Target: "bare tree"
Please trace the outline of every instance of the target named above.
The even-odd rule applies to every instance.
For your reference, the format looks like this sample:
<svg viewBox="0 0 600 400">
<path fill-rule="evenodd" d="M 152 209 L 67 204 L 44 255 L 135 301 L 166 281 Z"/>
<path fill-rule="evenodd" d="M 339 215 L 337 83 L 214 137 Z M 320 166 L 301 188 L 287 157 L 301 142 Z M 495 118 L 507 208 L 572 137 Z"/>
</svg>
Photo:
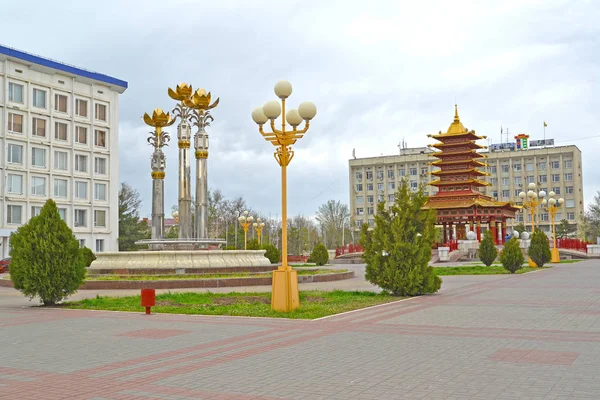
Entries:
<svg viewBox="0 0 600 400">
<path fill-rule="evenodd" d="M 319 207 L 316 214 L 316 218 L 319 223 L 324 239 L 325 246 L 330 249 L 343 245 L 350 238 L 346 237 L 346 233 L 350 233 L 350 216 L 349 209 L 347 205 L 335 200 L 330 200 L 323 204 Z"/>
</svg>

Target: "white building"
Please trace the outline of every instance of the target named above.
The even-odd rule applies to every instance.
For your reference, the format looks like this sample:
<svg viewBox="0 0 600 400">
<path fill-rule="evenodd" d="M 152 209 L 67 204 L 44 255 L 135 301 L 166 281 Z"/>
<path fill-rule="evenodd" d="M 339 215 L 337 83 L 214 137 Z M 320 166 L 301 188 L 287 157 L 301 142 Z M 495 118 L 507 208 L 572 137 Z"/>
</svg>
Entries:
<svg viewBox="0 0 600 400">
<path fill-rule="evenodd" d="M 9 252 L 9 235 L 38 213 L 47 199 L 52 198 L 57 204 L 62 217 L 72 229 L 80 244 L 97 252 L 118 250 L 118 199 L 119 177 L 118 126 L 118 95 L 126 90 L 127 82 L 6 47 L 0 46 L 0 177 L 0 255 L 6 257 Z"/>
</svg>

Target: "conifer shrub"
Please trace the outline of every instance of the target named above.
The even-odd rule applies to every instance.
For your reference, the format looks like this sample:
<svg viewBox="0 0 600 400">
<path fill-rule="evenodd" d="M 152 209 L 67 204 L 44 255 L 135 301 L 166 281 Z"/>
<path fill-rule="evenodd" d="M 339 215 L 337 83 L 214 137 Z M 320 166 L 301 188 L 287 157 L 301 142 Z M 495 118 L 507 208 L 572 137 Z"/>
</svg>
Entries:
<svg viewBox="0 0 600 400">
<path fill-rule="evenodd" d="M 271 244 L 262 244 L 262 249 L 266 250 L 265 257 L 269 259 L 272 264 L 280 263 L 281 259 L 281 254 L 279 250 L 275 245 Z"/>
<path fill-rule="evenodd" d="M 524 261 L 524 257 L 522 252 L 520 248 L 518 240 L 514 237 L 504 244 L 504 248 L 500 256 L 500 260 L 504 268 L 510 272 L 513 273 L 522 268 Z"/>
<path fill-rule="evenodd" d="M 53 305 L 76 292 L 84 280 L 86 263 L 79 249 L 79 244 L 71 230 L 61 218 L 54 200 L 48 200 L 38 216 L 33 217 L 28 223 L 18 228 L 16 232 L 11 236 L 10 241 L 12 246 L 10 272 L 14 287 L 30 298 L 38 296 L 44 305 Z"/>
<path fill-rule="evenodd" d="M 481 261 L 487 266 L 491 266 L 497 257 L 498 252 L 493 239 L 492 232 L 488 230 L 484 232 L 484 236 L 480 244 L 479 249 L 479 257 Z"/>
<path fill-rule="evenodd" d="M 79 249 L 79 251 L 83 259 L 85 262 L 85 266 L 86 268 L 90 266 L 93 261 L 97 258 L 95 255 L 92 251 L 92 250 L 87 247 L 83 247 Z"/>
<path fill-rule="evenodd" d="M 314 248 L 310 256 L 311 262 L 313 262 L 318 266 L 322 266 L 326 264 L 329 260 L 329 254 L 324 244 L 320 243 L 314 247 Z"/>
<path fill-rule="evenodd" d="M 248 241 L 247 240 L 246 249 L 249 250 L 260 250 L 260 246 L 258 240 L 256 239 L 252 239 Z"/>
<path fill-rule="evenodd" d="M 422 208 L 428 200 L 421 187 L 416 193 L 410 190 L 405 180 L 396 193 L 394 204 L 387 210 L 383 203 L 379 203 L 377 212 L 375 216 L 375 227 L 371 232 L 366 224 L 362 226 L 360 243 L 364 248 L 363 259 L 366 263 L 366 280 L 397 296 L 411 296 L 437 292 L 441 286 L 441 280 L 435 273 L 429 262 L 431 258 L 431 250 L 437 235 L 435 224 L 436 219 L 435 210 Z"/>
<path fill-rule="evenodd" d="M 538 267 L 542 267 L 544 264 L 548 263 L 551 259 L 551 252 L 546 234 L 540 229 L 536 229 L 532 236 L 530 245 L 528 251 L 528 255 L 535 263 Z"/>
</svg>

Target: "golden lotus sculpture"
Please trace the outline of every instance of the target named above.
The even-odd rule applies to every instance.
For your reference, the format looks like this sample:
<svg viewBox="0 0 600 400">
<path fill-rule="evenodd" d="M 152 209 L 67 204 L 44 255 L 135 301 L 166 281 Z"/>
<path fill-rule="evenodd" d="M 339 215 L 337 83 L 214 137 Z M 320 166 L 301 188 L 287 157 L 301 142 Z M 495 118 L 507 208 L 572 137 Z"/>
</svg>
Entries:
<svg viewBox="0 0 600 400">
<path fill-rule="evenodd" d="M 187 106 L 193 108 L 197 110 L 202 110 L 207 111 L 217 106 L 219 102 L 219 97 L 214 103 L 210 104 L 211 100 L 211 92 L 206 93 L 205 89 L 198 89 L 191 97 L 186 103 Z"/>
<path fill-rule="evenodd" d="M 143 118 L 144 122 L 148 125 L 156 128 L 160 128 L 172 125 L 175 121 L 168 112 L 166 114 L 162 109 L 158 108 L 153 111 L 152 116 L 147 113 L 144 114 Z"/>
<path fill-rule="evenodd" d="M 175 100 L 182 101 L 188 100 L 192 96 L 193 92 L 192 86 L 185 83 L 181 83 L 176 86 L 175 90 L 169 88 L 168 93 L 171 98 Z"/>
</svg>

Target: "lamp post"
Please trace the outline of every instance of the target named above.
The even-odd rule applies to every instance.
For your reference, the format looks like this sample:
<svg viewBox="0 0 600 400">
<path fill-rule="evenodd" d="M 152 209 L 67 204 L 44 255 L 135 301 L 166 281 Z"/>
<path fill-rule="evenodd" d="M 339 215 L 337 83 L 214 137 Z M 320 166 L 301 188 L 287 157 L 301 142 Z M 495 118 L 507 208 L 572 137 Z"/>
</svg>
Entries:
<svg viewBox="0 0 600 400">
<path fill-rule="evenodd" d="M 541 204 L 545 200 L 546 192 L 542 190 L 537 193 L 536 192 L 537 187 L 535 183 L 530 183 L 528 186 L 528 190 L 526 193 L 522 190 L 519 194 L 519 197 L 522 201 L 525 209 L 529 208 L 531 212 L 532 216 L 532 227 L 531 231 L 532 237 L 535 230 L 535 217 L 537 206 Z M 529 257 L 529 267 L 537 267 L 534 261 Z M 526 222 L 524 217 L 524 224 L 526 227 Z"/>
<path fill-rule="evenodd" d="M 317 111 L 315 105 L 310 102 L 302 102 L 297 109 L 285 110 L 286 100 L 292 93 L 292 85 L 287 81 L 278 81 L 273 89 L 281 101 L 273 100 L 265 103 L 263 107 L 255 108 L 252 113 L 252 118 L 259 126 L 259 131 L 265 140 L 273 144 L 276 148 L 274 156 L 281 168 L 282 196 L 282 264 L 273 274 L 271 307 L 275 310 L 288 312 L 298 307 L 299 303 L 297 272 L 288 265 L 287 240 L 287 167 L 293 158 L 294 154 L 291 146 L 306 133 L 309 128 L 309 121 L 315 116 Z M 262 126 L 270 120 L 271 132 L 265 132 Z M 275 120 L 282 114 L 280 130 L 276 128 Z M 298 129 L 303 119 L 305 123 L 304 128 Z M 286 129 L 286 122 L 290 125 L 292 129 Z"/>
<path fill-rule="evenodd" d="M 244 210 L 243 214 L 238 219 L 244 231 L 244 250 L 248 249 L 247 248 L 247 232 L 250 225 L 251 227 L 254 218 L 252 216 L 248 216 L 249 212 Z"/>
<path fill-rule="evenodd" d="M 552 231 L 553 241 L 553 248 L 551 252 L 551 263 L 560 263 L 560 258 L 559 251 L 557 247 L 557 241 L 555 227 L 555 217 L 557 209 L 562 206 L 564 202 L 564 198 L 554 198 L 556 193 L 552 191 L 548 193 L 548 200 L 544 199 L 542 200 L 542 204 L 550 214 Z"/>
<path fill-rule="evenodd" d="M 262 244 L 262 240 L 261 235 L 263 229 L 265 225 L 265 223 L 263 222 L 261 222 L 261 218 L 257 218 L 256 222 L 253 223 L 253 226 L 258 235 L 258 241 L 260 246 Z"/>
</svg>

